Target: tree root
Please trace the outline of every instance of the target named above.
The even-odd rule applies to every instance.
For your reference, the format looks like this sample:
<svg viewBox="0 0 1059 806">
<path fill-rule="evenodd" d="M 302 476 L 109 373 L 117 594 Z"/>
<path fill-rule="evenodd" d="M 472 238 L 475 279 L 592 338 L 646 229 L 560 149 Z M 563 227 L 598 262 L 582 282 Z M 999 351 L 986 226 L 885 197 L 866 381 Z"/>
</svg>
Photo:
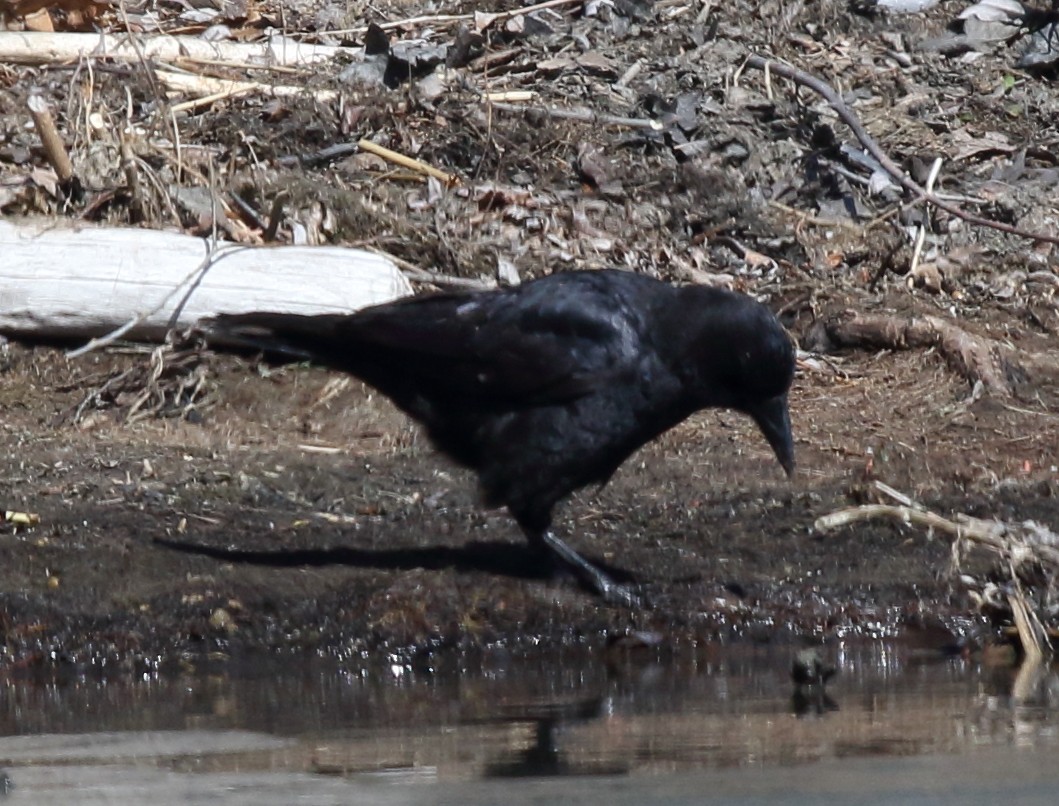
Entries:
<svg viewBox="0 0 1059 806">
<path fill-rule="evenodd" d="M 1059 356 L 1021 350 L 997 339 L 972 333 L 950 320 L 933 315 L 868 314 L 850 310 L 843 310 L 819 319 L 809 333 L 805 348 L 821 352 L 831 352 L 838 348 L 906 350 L 911 349 L 935 349 L 955 372 L 972 384 L 982 383 L 985 392 L 999 399 L 1038 398 L 1043 390 L 1054 399 L 1059 378 Z"/>
</svg>

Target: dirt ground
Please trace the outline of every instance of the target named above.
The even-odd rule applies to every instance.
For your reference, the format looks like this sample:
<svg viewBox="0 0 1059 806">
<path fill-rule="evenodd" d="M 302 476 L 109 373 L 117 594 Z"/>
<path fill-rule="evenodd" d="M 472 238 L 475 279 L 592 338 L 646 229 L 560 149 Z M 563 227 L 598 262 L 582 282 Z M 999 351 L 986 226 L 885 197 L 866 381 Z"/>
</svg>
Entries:
<svg viewBox="0 0 1059 806">
<path fill-rule="evenodd" d="M 260 652 L 323 653 L 350 667 L 394 659 L 428 665 L 435 649 L 608 643 L 632 631 L 652 632 L 669 648 L 706 640 L 795 641 L 899 634 L 933 652 L 957 651 L 990 630 L 951 570 L 949 538 L 887 521 L 821 534 L 813 522 L 836 509 L 878 500 L 877 480 L 938 511 L 1059 527 L 1059 280 L 1054 253 L 1057 172 L 1054 62 L 1020 63 L 1020 37 L 983 38 L 946 6 L 907 16 L 847 2 L 569 3 L 521 15 L 435 20 L 433 6 L 406 1 L 374 4 L 228 4 L 207 22 L 178 4 L 94 6 L 87 26 L 149 38 L 158 29 L 195 36 L 217 22 L 242 42 L 277 28 L 308 41 L 356 48 L 375 37 L 375 51 L 344 79 L 345 64 L 274 71 L 185 60 L 181 70 L 338 91 L 342 102 L 251 93 L 168 114 L 171 101 L 142 62 L 0 64 L 0 213 L 11 216 L 168 228 L 251 243 L 293 240 L 375 248 L 397 259 L 422 289 L 529 276 L 614 265 L 680 282 L 719 283 L 752 293 L 775 309 L 803 349 L 791 402 L 799 470 L 787 481 L 752 425 L 730 412 L 702 413 L 641 450 L 602 491 L 584 490 L 559 511 L 559 528 L 575 548 L 637 586 L 649 605 L 637 613 L 609 606 L 540 569 L 505 513 L 478 509 L 472 477 L 440 460 L 411 423 L 362 385 L 305 366 L 273 367 L 192 350 L 170 365 L 196 392 L 171 409 L 162 397 L 133 412 L 149 377 L 151 347 L 117 346 L 68 362 L 60 348 L 13 339 L 0 348 L 0 510 L 40 515 L 36 526 L 0 522 L 0 628 L 6 669 L 148 670 Z M 915 202 L 817 93 L 745 66 L 750 54 L 767 53 L 833 85 L 886 154 L 922 184 L 935 157 L 943 158 L 938 192 L 976 214 L 1046 236 L 1039 240 L 1000 232 Z M 860 339 L 819 329 L 837 311 L 953 325 L 956 336 L 924 340 L 902 330 Z M 24 111 L 31 90 L 47 98 L 81 185 L 76 194 L 58 180 Z M 460 178 L 450 189 L 355 150 L 327 151 L 366 138 Z M 514 12 L 519 3 L 448 3 L 441 13 Z M 485 91 L 532 91 L 527 108 L 485 104 Z M 989 578 L 989 561 L 969 558 L 962 568 L 979 585 Z M 55 28 L 77 27 L 70 2 L 50 10 Z M 922 255 L 912 258 L 917 225 L 925 225 Z M 367 33 L 367 18 L 402 23 Z M 433 46 L 449 48 L 442 64 L 431 62 Z M 210 193 L 226 215 L 213 222 Z M 173 126 L 184 149 L 173 158 Z"/>
<path fill-rule="evenodd" d="M 785 640 L 853 635 L 906 635 L 944 652 L 977 631 L 966 599 L 948 576 L 948 543 L 896 525 L 866 525 L 823 537 L 812 530 L 815 517 L 866 498 L 866 482 L 877 477 L 939 510 L 1059 523 L 1055 469 L 1056 419 L 980 401 L 967 405 L 967 388 L 933 358 L 910 354 L 858 357 L 842 363 L 842 380 L 800 375 L 791 399 L 800 469 L 788 482 L 753 428 L 734 413 L 706 413 L 693 418 L 635 456 L 600 494 L 585 491 L 562 509 L 560 526 L 577 548 L 639 586 L 650 605 L 641 613 L 608 606 L 569 583 L 553 582 L 535 563 L 506 514 L 477 509 L 471 476 L 439 460 L 409 420 L 356 382 L 337 392 L 327 371 L 303 367 L 273 368 L 263 375 L 244 359 L 212 358 L 217 403 L 196 422 L 151 417 L 129 425 L 103 412 L 74 427 L 67 419 L 92 379 L 145 357 L 107 354 L 71 363 L 53 348 L 5 347 L 2 398 L 5 453 L 0 469 L 7 508 L 40 514 L 37 528 L 5 527 L 0 544 L 0 603 L 8 661 L 21 664 L 146 667 L 260 650 L 320 652 L 355 666 L 388 656 L 428 657 L 433 649 L 607 641 L 631 629 L 657 630 L 668 645 L 715 639 Z"/>
</svg>

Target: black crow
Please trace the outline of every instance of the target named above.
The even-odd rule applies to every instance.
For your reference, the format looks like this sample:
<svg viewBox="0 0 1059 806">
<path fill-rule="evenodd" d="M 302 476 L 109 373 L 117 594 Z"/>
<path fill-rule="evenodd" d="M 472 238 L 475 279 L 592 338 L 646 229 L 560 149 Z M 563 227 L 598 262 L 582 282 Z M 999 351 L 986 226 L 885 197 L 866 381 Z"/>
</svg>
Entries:
<svg viewBox="0 0 1059 806">
<path fill-rule="evenodd" d="M 572 492 L 589 484 L 603 485 L 635 450 L 700 409 L 725 406 L 753 417 L 788 475 L 795 465 L 787 397 L 794 373 L 794 348 L 772 312 L 748 296 L 706 286 L 675 287 L 649 277 L 617 270 L 558 273 L 514 287 L 485 292 L 442 293 L 396 301 L 345 315 L 297 315 L 268 312 L 218 316 L 205 324 L 208 338 L 253 346 L 284 357 L 310 361 L 351 374 L 381 391 L 423 427 L 438 450 L 478 474 L 485 504 L 507 507 L 531 544 L 550 554 L 610 601 L 635 602 L 635 596 L 582 557 L 551 532 L 553 507 Z"/>
</svg>

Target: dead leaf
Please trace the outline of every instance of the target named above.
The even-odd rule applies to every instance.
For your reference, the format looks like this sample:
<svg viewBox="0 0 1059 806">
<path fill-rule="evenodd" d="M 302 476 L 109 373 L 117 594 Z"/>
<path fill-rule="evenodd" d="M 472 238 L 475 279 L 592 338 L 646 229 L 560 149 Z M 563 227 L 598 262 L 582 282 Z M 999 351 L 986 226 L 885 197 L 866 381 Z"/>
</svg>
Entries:
<svg viewBox="0 0 1059 806">
<path fill-rule="evenodd" d="M 743 257 L 749 268 L 773 267 L 776 265 L 774 260 L 770 257 L 764 254 L 751 249 L 747 249 Z"/>
<path fill-rule="evenodd" d="M 474 27 L 476 31 L 480 33 L 488 27 L 500 16 L 499 14 L 476 11 L 474 13 Z"/>
<path fill-rule="evenodd" d="M 555 58 L 543 60 L 537 63 L 537 70 L 547 75 L 555 75 L 573 67 L 575 63 L 570 57 L 557 57 Z"/>
<path fill-rule="evenodd" d="M 952 160 L 963 160 L 982 155 L 1008 154 L 1015 151 L 1016 147 L 1010 143 L 1006 135 L 998 132 L 988 132 L 983 135 L 976 137 L 970 134 L 965 128 L 956 132 L 953 137 L 954 141 L 961 144 L 959 150 L 953 155 Z"/>
<path fill-rule="evenodd" d="M 597 51 L 588 51 L 576 57 L 576 63 L 589 72 L 604 78 L 613 78 L 617 77 L 618 72 L 613 62 L 608 58 Z"/>
<path fill-rule="evenodd" d="M 54 30 L 50 14 L 45 10 L 41 10 L 25 16 L 25 26 L 27 31 L 38 32 L 53 32 Z"/>
</svg>

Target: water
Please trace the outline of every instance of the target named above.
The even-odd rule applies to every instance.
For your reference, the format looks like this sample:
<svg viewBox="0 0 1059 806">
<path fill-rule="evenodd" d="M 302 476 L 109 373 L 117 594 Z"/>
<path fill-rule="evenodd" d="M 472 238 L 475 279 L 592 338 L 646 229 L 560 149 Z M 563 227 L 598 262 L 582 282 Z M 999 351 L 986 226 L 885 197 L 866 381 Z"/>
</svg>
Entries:
<svg viewBox="0 0 1059 806">
<path fill-rule="evenodd" d="M 654 655 L 606 657 L 584 649 L 528 658 L 499 650 L 473 660 L 456 656 L 350 676 L 326 662 L 276 661 L 178 677 L 92 680 L 80 677 L 50 683 L 9 679 L 0 686 L 0 795 L 3 803 L 152 804 L 397 804 L 588 803 L 626 804 L 715 803 L 1055 803 L 1059 771 L 1053 760 L 1059 747 L 1058 678 L 1046 669 L 1032 675 L 958 659 L 925 658 L 899 645 L 871 644 L 829 652 L 840 671 L 825 691 L 795 692 L 790 679 L 791 650 L 704 647 L 663 661 Z"/>
</svg>

